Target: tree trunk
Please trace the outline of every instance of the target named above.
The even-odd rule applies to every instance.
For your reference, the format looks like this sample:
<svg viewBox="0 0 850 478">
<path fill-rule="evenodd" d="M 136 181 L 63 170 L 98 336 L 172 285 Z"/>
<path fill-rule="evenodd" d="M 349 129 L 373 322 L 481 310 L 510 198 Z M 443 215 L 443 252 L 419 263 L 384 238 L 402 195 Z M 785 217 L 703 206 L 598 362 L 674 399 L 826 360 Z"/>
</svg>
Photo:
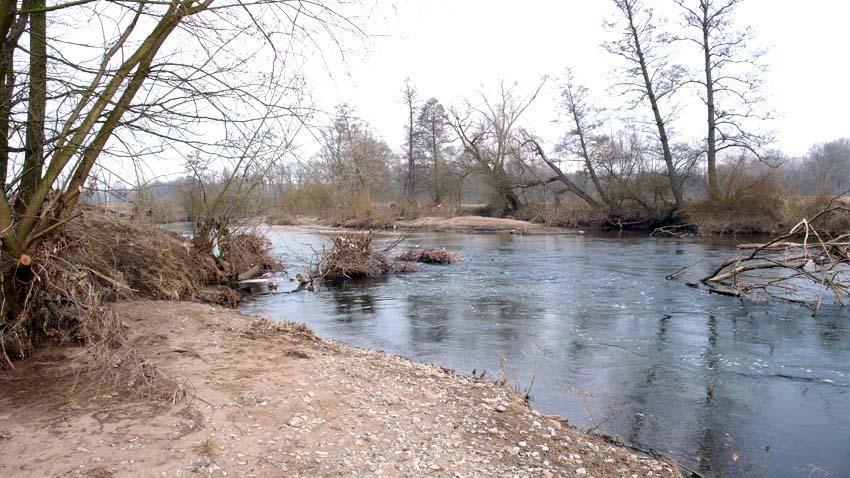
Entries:
<svg viewBox="0 0 850 478">
<path fill-rule="evenodd" d="M 509 187 L 502 187 L 499 191 L 505 203 L 504 212 L 507 213 L 514 212 L 520 209 L 521 203 L 515 192 Z"/>
<path fill-rule="evenodd" d="M 415 190 L 415 171 L 414 148 L 414 139 L 415 135 L 414 126 L 414 104 L 413 93 L 409 85 L 406 91 L 406 96 L 409 116 L 408 129 L 408 136 L 407 141 L 408 145 L 407 158 L 407 172 L 405 189 L 407 201 L 411 203 L 414 202 Z"/>
<path fill-rule="evenodd" d="M 441 186 L 439 182 L 439 150 L 437 142 L 438 141 L 436 131 L 436 123 L 434 117 L 431 120 L 431 142 L 433 162 L 433 196 L 435 205 L 440 204 L 442 200 L 442 195 Z"/>
<path fill-rule="evenodd" d="M 41 180 L 44 160 L 44 130 L 46 99 L 46 23 L 45 0 L 26 0 L 24 4 L 25 8 L 31 9 L 29 34 L 30 46 L 29 81 L 29 99 L 27 115 L 24 164 L 22 172 L 18 208 L 19 212 L 23 212 L 30 196 Z"/>
<path fill-rule="evenodd" d="M 609 212 L 616 210 L 615 206 L 602 186 L 595 169 L 590 158 L 586 142 L 583 126 L 580 121 L 578 115 L 574 113 L 573 115 L 580 144 L 581 152 L 586 167 L 596 190 L 602 200 L 606 205 Z"/>
<path fill-rule="evenodd" d="M 559 181 L 562 182 L 567 190 L 575 194 L 587 204 L 594 209 L 599 209 L 600 207 L 599 203 L 591 196 L 568 178 L 556 164 L 548 158 L 540 145 L 536 140 L 529 138 L 528 141 L 532 146 L 537 154 L 555 173 Z"/>
<path fill-rule="evenodd" d="M 0 7 L 0 188 L 5 194 L 5 186 L 7 178 L 9 155 L 9 134 L 11 110 L 16 81 L 16 77 L 14 69 L 14 52 L 20 37 L 24 30 L 29 16 L 23 15 L 15 16 L 16 2 L 1 2 Z"/>
<path fill-rule="evenodd" d="M 9 358 L 23 358 L 29 355 L 32 349 L 32 336 L 30 324 L 27 317 L 23 316 L 26 312 L 24 308 L 23 294 L 27 289 L 26 285 L 31 281 L 33 276 L 31 268 L 28 263 L 24 265 L 19 262 L 14 265 L 7 264 L 4 268 L 1 276 L 3 300 L 0 306 L 0 353 L 0 359 Z M 4 243 L 2 254 L 6 260 L 11 256 Z"/>
<path fill-rule="evenodd" d="M 703 45 L 705 66 L 706 86 L 707 120 L 707 165 L 708 187 L 708 196 L 710 200 L 716 200 L 719 196 L 719 187 L 717 173 L 717 167 L 716 120 L 715 93 L 709 41 L 709 29 L 708 8 L 708 4 L 703 4 Z"/>
<path fill-rule="evenodd" d="M 681 209 L 683 202 L 682 186 L 679 181 L 678 173 L 674 163 L 664 120 L 660 112 L 658 104 L 658 99 L 649 72 L 648 67 L 635 22 L 634 13 L 631 8 L 631 4 L 627 4 L 627 10 L 629 25 L 646 91 L 653 112 L 653 116 L 659 133 L 659 139 L 661 144 L 668 177 L 673 195 L 675 207 L 677 211 Z"/>
<path fill-rule="evenodd" d="M 510 182 L 507 172 L 501 166 L 495 166 L 492 170 L 497 193 L 498 193 L 503 201 L 503 212 L 508 213 L 516 211 L 520 209 L 521 203 Z"/>
</svg>

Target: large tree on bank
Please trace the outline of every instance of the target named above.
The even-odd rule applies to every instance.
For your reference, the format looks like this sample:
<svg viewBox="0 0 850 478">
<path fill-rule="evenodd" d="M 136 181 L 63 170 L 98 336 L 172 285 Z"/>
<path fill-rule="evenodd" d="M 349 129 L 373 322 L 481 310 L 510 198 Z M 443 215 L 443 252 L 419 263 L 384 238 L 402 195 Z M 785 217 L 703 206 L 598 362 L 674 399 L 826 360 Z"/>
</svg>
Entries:
<svg viewBox="0 0 850 478">
<path fill-rule="evenodd" d="M 0 311 L 0 345 L 6 337 L 19 333 L 27 320 L 24 306 L 35 269 L 33 259 L 43 241 L 70 219 L 94 166 L 104 156 L 144 161 L 145 155 L 190 149 L 225 159 L 237 157 L 257 148 L 257 139 L 280 140 L 273 131 L 288 131 L 287 125 L 304 119 L 309 110 L 303 107 L 303 79 L 289 67 L 305 45 L 319 46 L 318 32 L 332 37 L 342 31 L 358 33 L 339 9 L 343 3 L 278 1 L 244 3 L 239 0 L 185 0 L 106 2 L 75 0 L 48 3 L 44 0 L 8 1 L 0 2 L 0 183 L 6 200 L 0 202 L 0 229 L 3 302 Z"/>
<path fill-rule="evenodd" d="M 619 14 L 619 20 L 611 25 L 619 37 L 605 45 L 607 50 L 624 61 L 623 78 L 619 87 L 626 93 L 634 96 L 637 102 L 649 106 L 653 125 L 656 131 L 661 154 L 665 167 L 675 211 L 681 210 L 684 200 L 683 192 L 685 175 L 679 165 L 670 141 L 670 112 L 663 110 L 665 101 L 669 100 L 682 85 L 681 70 L 670 63 L 664 50 L 665 40 L 658 30 L 658 23 L 651 8 L 646 7 L 643 0 L 612 0 Z"/>
<path fill-rule="evenodd" d="M 762 150 L 770 137 L 750 130 L 748 122 L 766 119 L 767 115 L 759 110 L 763 100 L 759 93 L 763 68 L 758 62 L 762 53 L 750 49 L 749 44 L 752 34 L 750 29 L 736 29 L 734 25 L 734 15 L 744 0 L 674 0 L 683 13 L 686 28 L 683 35 L 677 38 L 700 49 L 702 61 L 702 76 L 689 81 L 700 86 L 704 93 L 703 99 L 707 113 L 705 149 L 707 164 L 707 186 L 709 199 L 716 199 L 721 195 L 717 170 L 719 153 L 732 149 L 746 152 L 761 160 L 765 159 Z"/>
</svg>

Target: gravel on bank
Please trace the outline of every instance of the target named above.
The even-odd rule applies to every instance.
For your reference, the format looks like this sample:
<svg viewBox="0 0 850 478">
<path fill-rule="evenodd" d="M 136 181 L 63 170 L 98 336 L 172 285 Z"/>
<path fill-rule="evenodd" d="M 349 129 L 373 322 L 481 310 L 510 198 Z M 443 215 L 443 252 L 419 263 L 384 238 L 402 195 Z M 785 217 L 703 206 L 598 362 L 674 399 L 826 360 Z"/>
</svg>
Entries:
<svg viewBox="0 0 850 478">
<path fill-rule="evenodd" d="M 332 477 L 336 476 L 533 477 L 682 477 L 674 464 L 640 455 L 569 427 L 562 418 L 544 415 L 528 407 L 506 388 L 378 351 L 364 350 L 312 336 L 298 327 L 272 327 L 266 321 L 221 308 L 196 303 L 141 301 L 114 305 L 139 351 L 187 392 L 187 398 L 175 404 L 128 398 L 123 392 L 102 393 L 85 386 L 85 374 L 77 375 L 79 347 L 46 347 L 0 380 L 0 477 L 51 476 L 243 476 Z"/>
</svg>

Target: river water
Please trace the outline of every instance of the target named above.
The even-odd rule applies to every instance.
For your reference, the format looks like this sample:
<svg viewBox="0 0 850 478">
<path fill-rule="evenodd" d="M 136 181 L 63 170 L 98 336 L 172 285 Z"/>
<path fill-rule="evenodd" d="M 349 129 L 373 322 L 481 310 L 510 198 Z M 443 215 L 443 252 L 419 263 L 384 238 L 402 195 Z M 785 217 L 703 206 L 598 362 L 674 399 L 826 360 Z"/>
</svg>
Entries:
<svg viewBox="0 0 850 478">
<path fill-rule="evenodd" d="M 520 389 L 527 389 L 533 374 L 532 404 L 544 412 L 563 415 L 580 429 L 596 429 L 676 458 L 708 476 L 805 477 L 850 475 L 850 313 L 832 307 L 813 317 L 810 310 L 786 303 L 755 303 L 713 295 L 683 285 L 718 260 L 736 253 L 732 242 L 629 237 L 477 235 L 442 233 L 412 234 L 407 244 L 446 247 L 463 255 L 463 263 L 447 266 L 423 265 L 417 272 L 340 285 L 315 292 L 286 293 L 296 287 L 284 277 L 277 293 L 256 296 L 239 307 L 243 311 L 276 319 L 307 322 L 318 334 L 357 346 L 378 349 L 463 372 L 497 371 L 502 357 L 509 377 L 518 380 Z M 271 228 L 276 251 L 284 255 L 291 274 L 303 271 L 303 260 L 322 237 L 314 233 Z M 666 275 L 700 259 L 705 260 L 680 281 L 665 281 Z"/>
</svg>

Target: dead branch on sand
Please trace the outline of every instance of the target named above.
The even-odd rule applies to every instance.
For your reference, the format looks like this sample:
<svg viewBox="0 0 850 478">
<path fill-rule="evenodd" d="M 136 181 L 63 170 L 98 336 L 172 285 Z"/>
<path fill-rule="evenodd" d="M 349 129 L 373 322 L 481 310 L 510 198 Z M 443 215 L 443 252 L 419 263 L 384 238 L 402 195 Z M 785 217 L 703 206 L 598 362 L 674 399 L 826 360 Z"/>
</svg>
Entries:
<svg viewBox="0 0 850 478">
<path fill-rule="evenodd" d="M 819 222 L 830 216 L 850 214 L 850 209 L 836 202 L 843 194 L 830 201 L 825 208 L 811 218 L 800 221 L 787 233 L 763 244 L 743 244 L 738 248 L 748 251 L 738 257 L 726 260 L 699 281 L 712 292 L 737 297 L 777 299 L 804 304 L 818 311 L 826 294 L 831 294 L 837 304 L 843 306 L 850 304 L 850 232 L 834 236 L 818 227 Z"/>
</svg>

